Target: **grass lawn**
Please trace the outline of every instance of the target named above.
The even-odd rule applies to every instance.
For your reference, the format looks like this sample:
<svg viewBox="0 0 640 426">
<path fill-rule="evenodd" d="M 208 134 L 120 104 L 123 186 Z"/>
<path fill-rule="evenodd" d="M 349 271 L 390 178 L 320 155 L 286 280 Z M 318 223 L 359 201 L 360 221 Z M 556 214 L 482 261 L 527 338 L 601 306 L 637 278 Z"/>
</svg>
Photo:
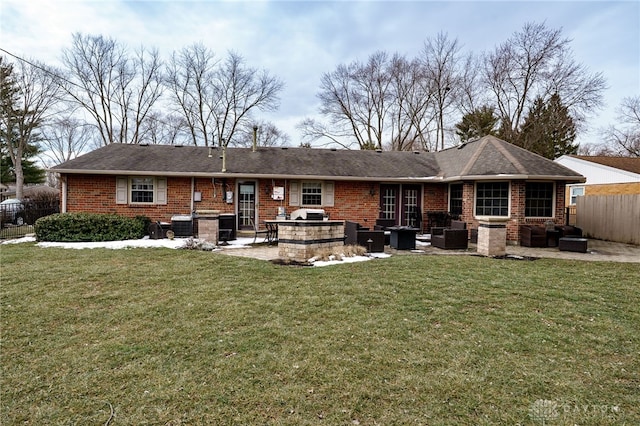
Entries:
<svg viewBox="0 0 640 426">
<path fill-rule="evenodd" d="M 402 256 L 321 268 L 285 267 L 261 261 L 205 252 L 167 249 L 93 250 L 43 249 L 30 244 L 1 246 L 1 343 L 0 424 L 165 425 L 231 424 L 334 425 L 414 424 L 435 425 L 632 425 L 640 424 L 640 273 L 638 264 L 594 263 L 540 259 L 533 261 L 499 260 L 468 256 Z"/>
</svg>

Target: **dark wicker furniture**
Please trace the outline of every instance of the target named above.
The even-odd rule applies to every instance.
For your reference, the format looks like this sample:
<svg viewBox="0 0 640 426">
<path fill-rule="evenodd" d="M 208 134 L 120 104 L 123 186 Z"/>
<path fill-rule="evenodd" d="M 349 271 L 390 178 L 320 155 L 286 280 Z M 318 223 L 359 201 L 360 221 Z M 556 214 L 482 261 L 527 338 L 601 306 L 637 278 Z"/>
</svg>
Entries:
<svg viewBox="0 0 640 426">
<path fill-rule="evenodd" d="M 529 225 L 522 225 L 520 228 L 520 242 L 521 246 L 530 247 L 547 247 L 547 235 L 546 230 L 543 226 Z"/>
<path fill-rule="evenodd" d="M 442 228 L 436 227 L 432 228 L 431 241 L 432 246 L 444 249 L 467 249 L 468 247 L 469 236 L 466 227 L 466 223 L 462 221 L 452 220 L 450 228 Z"/>
<path fill-rule="evenodd" d="M 588 240 L 586 238 L 566 237 L 561 237 L 559 241 L 558 247 L 560 251 L 568 251 L 575 252 L 586 253 L 587 251 Z"/>
<path fill-rule="evenodd" d="M 345 221 L 345 245 L 359 245 L 365 247 L 370 252 L 384 252 L 385 231 L 381 230 L 371 230 L 355 222 Z"/>
</svg>

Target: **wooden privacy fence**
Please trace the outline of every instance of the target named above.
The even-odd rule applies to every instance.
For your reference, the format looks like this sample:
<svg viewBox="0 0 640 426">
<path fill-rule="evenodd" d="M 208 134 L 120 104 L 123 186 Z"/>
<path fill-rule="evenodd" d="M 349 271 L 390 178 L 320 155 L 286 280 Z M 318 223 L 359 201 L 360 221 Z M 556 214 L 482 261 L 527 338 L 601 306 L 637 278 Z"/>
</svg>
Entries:
<svg viewBox="0 0 640 426">
<path fill-rule="evenodd" d="M 576 226 L 582 228 L 584 234 L 589 237 L 598 239 L 640 245 L 640 194 L 633 194 L 629 195 L 617 195 L 583 196 L 577 198 L 576 209 Z"/>
</svg>

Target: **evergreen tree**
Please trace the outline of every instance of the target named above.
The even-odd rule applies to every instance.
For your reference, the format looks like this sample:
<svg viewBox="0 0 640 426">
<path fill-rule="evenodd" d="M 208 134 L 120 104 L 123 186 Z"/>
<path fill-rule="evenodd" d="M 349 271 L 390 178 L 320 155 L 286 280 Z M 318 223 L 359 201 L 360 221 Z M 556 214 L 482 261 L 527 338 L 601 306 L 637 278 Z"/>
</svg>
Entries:
<svg viewBox="0 0 640 426">
<path fill-rule="evenodd" d="M 456 134 L 460 137 L 462 142 L 476 139 L 488 135 L 494 135 L 498 118 L 495 114 L 495 109 L 487 105 L 484 105 L 463 116 L 461 122 L 455 125 L 456 129 Z"/>
<path fill-rule="evenodd" d="M 32 158 L 36 157 L 40 152 L 37 146 L 30 144 L 23 153 L 22 158 L 22 166 L 25 184 L 36 184 L 45 182 L 46 175 L 45 170 L 39 167 Z M 7 184 L 9 182 L 14 183 L 16 179 L 15 171 L 13 163 L 8 153 L 6 144 L 3 137 L 0 146 L 0 152 L 1 156 L 0 161 L 0 182 Z"/>
<path fill-rule="evenodd" d="M 520 130 L 518 137 L 509 141 L 533 152 L 550 159 L 554 159 L 566 154 L 576 154 L 579 146 L 574 143 L 576 136 L 576 127 L 573 119 L 570 115 L 567 107 L 563 105 L 559 95 L 555 92 L 546 103 L 541 97 L 536 98 Z"/>
<path fill-rule="evenodd" d="M 19 61 L 15 64 L 7 63 L 4 57 L 0 57 L 0 138 L 2 146 L 2 157 L 8 156 L 11 162 L 16 186 L 16 198 L 23 199 L 23 184 L 34 178 L 30 177 L 25 180 L 25 165 L 23 159 L 27 159 L 27 169 L 34 166 L 33 162 L 29 163 L 29 158 L 37 153 L 38 128 L 46 121 L 47 113 L 59 101 L 60 87 L 57 76 L 44 65 L 39 65 L 29 62 Z"/>
</svg>

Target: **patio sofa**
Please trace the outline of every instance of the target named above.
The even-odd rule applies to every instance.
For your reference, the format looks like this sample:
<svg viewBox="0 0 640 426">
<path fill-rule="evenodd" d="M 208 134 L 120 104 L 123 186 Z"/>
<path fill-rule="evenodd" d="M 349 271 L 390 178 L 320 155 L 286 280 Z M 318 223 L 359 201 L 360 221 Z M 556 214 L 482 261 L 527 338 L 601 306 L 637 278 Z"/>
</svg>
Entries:
<svg viewBox="0 0 640 426">
<path fill-rule="evenodd" d="M 467 249 L 469 238 L 468 232 L 465 221 L 451 220 L 451 226 L 446 228 L 438 227 L 433 227 L 431 230 L 431 245 L 443 249 Z"/>
<path fill-rule="evenodd" d="M 359 245 L 365 248 L 371 252 L 384 252 L 385 231 L 381 230 L 370 230 L 369 228 L 363 227 L 358 223 L 349 221 L 345 221 L 345 245 Z"/>
</svg>

